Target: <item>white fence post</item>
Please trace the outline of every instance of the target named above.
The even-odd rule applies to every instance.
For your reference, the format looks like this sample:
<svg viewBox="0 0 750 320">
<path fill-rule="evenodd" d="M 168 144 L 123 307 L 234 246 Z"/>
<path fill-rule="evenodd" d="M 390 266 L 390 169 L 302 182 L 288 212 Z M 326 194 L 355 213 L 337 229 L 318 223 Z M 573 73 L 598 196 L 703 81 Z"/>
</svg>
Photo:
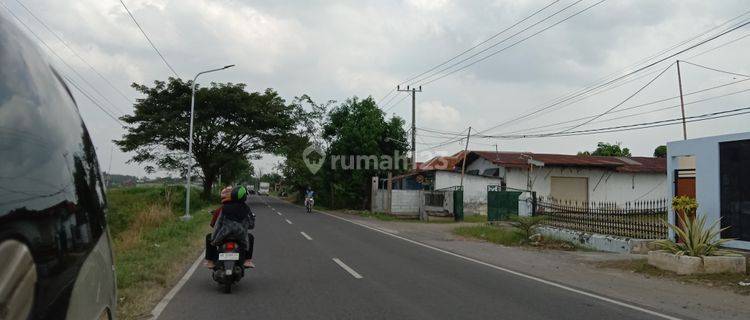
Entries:
<svg viewBox="0 0 750 320">
<path fill-rule="evenodd" d="M 530 192 L 524 192 L 519 195 L 518 200 L 518 215 L 521 216 L 532 216 L 532 205 L 531 201 L 532 201 Z"/>
</svg>

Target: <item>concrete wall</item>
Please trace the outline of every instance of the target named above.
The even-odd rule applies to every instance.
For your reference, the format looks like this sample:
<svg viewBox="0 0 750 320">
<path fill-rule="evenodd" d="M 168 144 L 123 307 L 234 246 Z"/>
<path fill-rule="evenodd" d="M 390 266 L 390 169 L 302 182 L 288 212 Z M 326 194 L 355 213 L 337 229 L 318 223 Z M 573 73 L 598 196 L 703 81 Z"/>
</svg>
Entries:
<svg viewBox="0 0 750 320">
<path fill-rule="evenodd" d="M 396 215 L 402 215 L 417 216 L 419 213 L 420 207 L 422 200 L 420 190 L 392 190 L 391 210 L 391 214 Z M 375 194 L 372 204 L 373 211 L 380 212 L 387 212 L 387 190 L 379 189 Z"/>
<path fill-rule="evenodd" d="M 495 177 L 491 177 L 472 175 L 465 175 L 463 184 L 464 186 L 464 214 L 468 215 L 476 214 L 487 215 L 487 185 L 500 185 L 502 179 Z M 435 189 L 441 189 L 460 185 L 461 176 L 460 172 L 442 171 L 436 171 L 435 185 Z"/>
<path fill-rule="evenodd" d="M 698 214 L 706 215 L 708 222 L 712 223 L 720 218 L 721 207 L 720 202 L 720 174 L 719 143 L 724 142 L 750 139 L 750 132 L 702 138 L 671 142 L 667 144 L 668 155 L 667 160 L 667 167 L 668 181 L 674 181 L 674 170 L 679 168 L 680 156 L 694 156 L 696 175 L 696 197 L 699 204 Z M 725 246 L 750 250 L 750 241 L 731 241 Z M 667 185 L 670 197 L 675 193 L 673 182 Z M 675 215 L 670 207 L 669 221 L 674 224 Z M 669 237 L 674 237 L 671 229 Z"/>
<path fill-rule="evenodd" d="M 545 237 L 567 241 L 582 247 L 594 250 L 600 251 L 620 253 L 637 253 L 639 254 L 648 253 L 649 249 L 649 244 L 655 240 L 647 239 L 636 239 L 613 236 L 582 232 L 573 230 L 548 226 L 537 227 L 537 232 Z"/>
<path fill-rule="evenodd" d="M 551 189 L 551 177 L 584 177 L 588 179 L 588 201 L 610 201 L 620 203 L 637 200 L 663 199 L 667 197 L 667 174 L 643 173 L 622 173 L 609 170 L 577 168 L 551 167 L 534 168 L 531 178 L 532 182 L 532 190 L 536 192 L 538 196 L 549 196 Z M 527 169 L 507 169 L 506 182 L 508 187 L 525 189 L 527 182 Z"/>
</svg>

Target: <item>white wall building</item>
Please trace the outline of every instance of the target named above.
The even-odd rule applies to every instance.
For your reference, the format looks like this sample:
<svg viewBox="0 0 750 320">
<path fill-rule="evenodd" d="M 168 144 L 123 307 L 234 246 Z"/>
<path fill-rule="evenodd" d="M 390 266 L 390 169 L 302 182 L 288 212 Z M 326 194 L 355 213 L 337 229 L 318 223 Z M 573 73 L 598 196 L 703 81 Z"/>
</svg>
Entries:
<svg viewBox="0 0 750 320">
<path fill-rule="evenodd" d="M 663 199 L 667 197 L 667 188 L 666 161 L 662 158 L 640 157 L 609 157 L 507 152 L 495 152 L 473 151 L 467 154 L 467 172 L 471 174 L 494 176 L 500 178 L 507 187 L 517 189 L 534 191 L 540 196 L 583 202 L 604 201 L 622 203 L 631 201 Z"/>
<path fill-rule="evenodd" d="M 750 132 L 744 133 L 701 138 L 671 142 L 667 144 L 668 155 L 667 168 L 670 195 L 683 195 L 694 196 L 700 205 L 697 214 L 706 216 L 709 224 L 721 218 L 721 226 L 730 228 L 721 234 L 722 238 L 738 239 L 725 244 L 729 247 L 750 250 Z M 675 220 L 675 213 L 670 211 L 669 219 L 672 224 Z"/>
</svg>

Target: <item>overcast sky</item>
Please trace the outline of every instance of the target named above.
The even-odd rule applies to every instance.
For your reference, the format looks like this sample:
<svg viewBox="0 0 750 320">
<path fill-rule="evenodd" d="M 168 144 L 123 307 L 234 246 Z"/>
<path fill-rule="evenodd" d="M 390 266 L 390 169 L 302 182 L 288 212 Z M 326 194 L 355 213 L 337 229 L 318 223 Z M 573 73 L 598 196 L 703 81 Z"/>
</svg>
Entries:
<svg viewBox="0 0 750 320">
<path fill-rule="evenodd" d="M 545 6 L 553 0 L 496 0 L 316 1 L 128 0 L 124 1 L 159 49 L 182 78 L 191 78 L 198 71 L 234 63 L 238 67 L 205 76 L 198 81 L 247 82 L 249 90 L 277 89 L 287 100 L 307 92 L 317 101 L 342 100 L 352 96 L 381 98 L 397 84 L 460 53 Z M 750 10 L 747 0 L 688 1 L 610 0 L 488 59 L 423 87 L 423 92 L 417 94 L 417 127 L 455 132 L 467 129 L 481 130 L 549 104 L 551 100 L 582 88 L 629 66 Z M 127 97 L 122 97 L 38 23 L 14 0 L 1 0 L 69 63 L 109 101 L 119 113 L 131 113 L 136 93 L 128 86 L 133 82 L 150 84 L 155 79 L 164 80 L 172 74 L 149 46 L 118 0 L 88 0 L 72 1 L 30 0 L 23 3 Z M 655 146 L 683 138 L 680 125 L 646 130 L 581 136 L 513 140 L 473 139 L 470 149 L 499 150 L 568 153 L 593 149 L 598 141 L 621 142 L 636 155 L 651 155 Z M 487 133 L 530 132 L 533 127 L 598 114 L 619 104 L 676 59 L 672 60 L 636 75 L 643 77 L 625 85 L 568 106 L 492 130 Z M 750 74 L 748 37 L 701 55 L 695 55 L 748 34 L 750 27 L 745 27 L 678 57 L 688 61 L 741 74 Z M 94 139 L 103 171 L 110 166 L 111 139 L 120 138 L 124 131 L 76 91 L 81 113 Z M 675 105 L 680 100 L 673 100 L 603 117 L 579 129 L 604 127 L 674 118 L 680 115 L 679 107 L 618 120 L 606 119 Z M 678 95 L 676 68 L 671 68 L 645 89 L 618 109 Z M 683 64 L 682 71 L 685 93 L 744 79 Z M 696 137 L 747 131 L 750 115 L 688 124 L 689 137 Z M 741 93 L 686 106 L 687 116 L 745 107 L 750 93 Z M 494 48 L 498 50 L 598 1 L 584 0 L 561 13 Z M 486 48 L 576 1 L 560 0 L 545 11 L 476 50 Z M 111 163 L 113 173 L 144 175 L 141 165 L 125 163 L 130 155 L 114 150 Z M 686 97 L 686 103 L 750 88 L 750 81 Z M 448 138 L 418 130 L 418 150 L 423 150 Z M 410 99 L 404 99 L 388 111 L 411 122 Z M 431 150 L 452 153 L 464 147 L 459 141 Z M 79 78 L 56 58 L 49 57 L 61 72 L 72 78 Z M 279 160 L 268 156 L 255 164 L 267 171 Z M 741 17 L 733 23 L 750 20 L 750 14 Z M 426 160 L 431 154 L 420 152 L 420 160 Z M 0 10 L 4 16 L 13 19 L 4 8 Z"/>
</svg>

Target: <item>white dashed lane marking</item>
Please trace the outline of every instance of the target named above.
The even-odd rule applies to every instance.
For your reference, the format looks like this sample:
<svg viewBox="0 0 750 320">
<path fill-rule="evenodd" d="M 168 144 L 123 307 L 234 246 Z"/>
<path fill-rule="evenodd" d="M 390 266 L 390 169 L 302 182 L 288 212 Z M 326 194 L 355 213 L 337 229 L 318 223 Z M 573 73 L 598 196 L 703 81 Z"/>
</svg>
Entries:
<svg viewBox="0 0 750 320">
<path fill-rule="evenodd" d="M 289 219 L 285 219 L 286 222 L 291 225 L 292 223 Z"/>
<path fill-rule="evenodd" d="M 342 268 L 350 274 L 356 279 L 362 279 L 363 277 L 353 269 L 344 263 L 340 260 L 340 259 L 336 258 L 331 259 Z"/>
<path fill-rule="evenodd" d="M 304 232 L 300 232 L 302 236 L 306 238 L 308 240 L 314 240 L 311 237 Z"/>
</svg>

